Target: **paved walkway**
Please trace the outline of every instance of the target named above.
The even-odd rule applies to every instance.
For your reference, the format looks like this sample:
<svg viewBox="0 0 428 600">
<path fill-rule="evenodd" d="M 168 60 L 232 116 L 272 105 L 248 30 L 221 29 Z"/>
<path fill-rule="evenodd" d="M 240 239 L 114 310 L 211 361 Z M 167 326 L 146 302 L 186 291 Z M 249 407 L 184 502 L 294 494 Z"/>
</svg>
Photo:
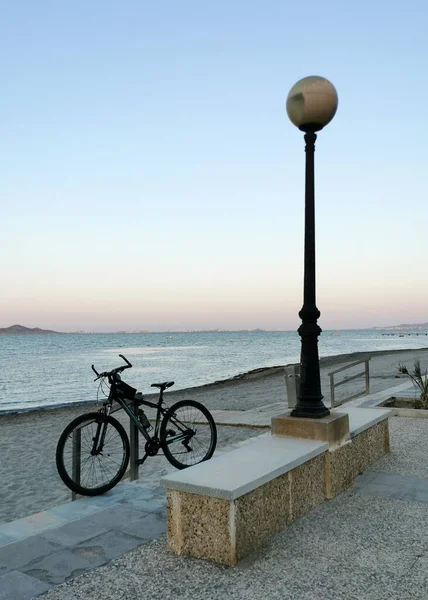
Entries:
<svg viewBox="0 0 428 600">
<path fill-rule="evenodd" d="M 92 498 L 83 498 L 13 522 L 0 526 L 0 600 L 23 600 L 40 594 L 70 578 L 101 565 L 165 533 L 165 491 L 160 488 L 149 488 L 133 483 L 123 483 L 104 495 Z"/>
<path fill-rule="evenodd" d="M 59 584 L 109 562 L 113 559 L 141 546 L 165 533 L 166 523 L 165 490 L 155 485 L 156 477 L 147 477 L 142 474 L 142 479 L 132 482 L 123 482 L 102 496 L 85 497 L 0 526 L 0 600 L 26 600 L 40 595 Z M 216 456 L 250 442 L 251 438 L 233 444 L 222 450 L 216 450 Z"/>
<path fill-rule="evenodd" d="M 270 428 L 271 424 L 271 418 L 284 413 L 287 407 L 281 402 L 277 402 L 259 407 L 255 409 L 244 411 L 212 410 L 215 421 L 218 425 L 244 426 L 262 428 Z M 344 404 L 343 406 L 350 407 L 368 408 L 378 406 L 383 402 L 393 396 L 398 397 L 416 397 L 417 392 L 411 382 L 407 381 L 406 382 L 372 394 L 362 396 Z"/>
<path fill-rule="evenodd" d="M 120 484 L 103 496 L 82 499 L 0 526 L 0 600 L 25 600 L 39 595 L 66 581 L 109 562 L 156 539 L 165 532 L 165 493 L 163 489 L 148 486 L 146 481 Z M 367 472 L 356 480 L 351 493 L 360 497 L 374 497 L 384 500 L 398 500 L 428 505 L 428 480 L 423 477 L 412 477 L 395 473 Z M 271 417 L 284 411 L 284 404 L 277 403 L 249 411 L 212 411 L 217 423 L 265 428 L 269 427 Z M 409 388 L 409 384 L 402 384 L 392 389 L 353 401 L 354 406 L 374 406 L 392 395 L 397 395 Z M 146 591 L 146 595 L 125 597 L 157 598 Z M 94 597 L 86 595 L 72 597 Z"/>
</svg>

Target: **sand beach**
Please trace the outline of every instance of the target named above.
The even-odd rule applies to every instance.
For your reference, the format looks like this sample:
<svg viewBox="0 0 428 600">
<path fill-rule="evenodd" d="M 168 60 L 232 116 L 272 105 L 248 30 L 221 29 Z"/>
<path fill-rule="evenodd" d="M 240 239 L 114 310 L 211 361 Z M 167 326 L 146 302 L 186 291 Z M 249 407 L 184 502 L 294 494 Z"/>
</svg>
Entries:
<svg viewBox="0 0 428 600">
<path fill-rule="evenodd" d="M 58 439 L 65 426 L 76 416 L 97 408 L 95 404 L 84 405 L 0 416 L 0 523 L 12 521 L 71 500 L 71 492 L 64 486 L 57 473 L 55 463 L 55 450 Z M 286 389 L 284 377 L 284 367 L 280 366 L 254 371 L 230 380 L 190 389 L 168 392 L 169 404 L 184 398 L 198 399 L 211 410 L 247 410 L 278 402 L 287 403 Z M 326 405 L 330 402 L 329 372 L 370 355 L 370 380 L 371 392 L 383 390 L 405 381 L 406 377 L 398 374 L 397 365 L 402 362 L 411 368 L 414 358 L 419 358 L 424 369 L 428 367 L 428 349 L 416 350 L 402 350 L 359 353 L 320 358 L 322 388 Z M 225 448 L 235 443 L 261 433 L 261 430 L 247 427 L 236 427 L 218 426 L 218 449 Z M 146 478 L 149 485 L 156 485 L 162 476 L 173 469 L 161 455 L 148 460 L 140 471 L 140 479 Z M 356 393 L 363 390 L 363 379 L 357 379 L 344 386 L 346 393 Z M 117 417 L 126 425 L 126 420 L 117 413 Z"/>
</svg>

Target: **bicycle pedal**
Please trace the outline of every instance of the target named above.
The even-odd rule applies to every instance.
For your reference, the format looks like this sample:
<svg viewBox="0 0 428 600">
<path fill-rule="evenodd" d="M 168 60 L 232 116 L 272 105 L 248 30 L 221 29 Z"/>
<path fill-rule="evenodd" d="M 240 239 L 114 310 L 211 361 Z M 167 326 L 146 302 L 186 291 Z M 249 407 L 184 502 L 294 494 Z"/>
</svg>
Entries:
<svg viewBox="0 0 428 600">
<path fill-rule="evenodd" d="M 141 458 L 136 460 L 135 463 L 136 466 L 142 466 L 149 455 L 147 453 Z"/>
</svg>

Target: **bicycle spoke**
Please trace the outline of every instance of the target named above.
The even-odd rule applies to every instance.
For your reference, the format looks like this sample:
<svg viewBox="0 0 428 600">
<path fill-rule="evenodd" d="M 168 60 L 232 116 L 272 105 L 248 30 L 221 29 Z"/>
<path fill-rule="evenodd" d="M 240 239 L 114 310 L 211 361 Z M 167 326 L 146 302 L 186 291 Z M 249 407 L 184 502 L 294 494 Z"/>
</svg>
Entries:
<svg viewBox="0 0 428 600">
<path fill-rule="evenodd" d="M 80 451 L 76 456 L 73 450 L 74 446 L 73 431 L 66 438 L 62 454 L 64 468 L 69 477 L 73 480 L 73 460 L 77 460 L 80 476 L 77 484 L 86 489 L 96 489 L 109 485 L 123 468 L 126 454 L 123 441 L 119 431 L 109 423 L 107 423 L 103 445 L 100 447 L 105 421 L 92 420 L 88 422 L 83 422 L 77 430 L 80 431 Z M 98 447 L 94 448 L 94 442 L 98 431 Z"/>
</svg>

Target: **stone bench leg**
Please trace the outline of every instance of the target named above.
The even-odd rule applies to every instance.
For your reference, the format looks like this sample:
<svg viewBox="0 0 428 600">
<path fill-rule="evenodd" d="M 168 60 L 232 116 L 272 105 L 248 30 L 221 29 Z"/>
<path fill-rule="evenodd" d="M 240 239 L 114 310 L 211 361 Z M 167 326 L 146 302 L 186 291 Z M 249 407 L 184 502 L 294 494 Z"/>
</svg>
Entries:
<svg viewBox="0 0 428 600">
<path fill-rule="evenodd" d="M 309 512 L 325 499 L 324 463 L 325 457 L 321 454 L 289 472 L 274 479 L 246 494 L 234 500 L 218 498 L 174 490 L 167 490 L 167 548 L 177 554 L 212 560 L 220 564 L 234 565 L 241 559 L 258 548 L 272 535 L 283 529 L 295 519 Z"/>
</svg>

